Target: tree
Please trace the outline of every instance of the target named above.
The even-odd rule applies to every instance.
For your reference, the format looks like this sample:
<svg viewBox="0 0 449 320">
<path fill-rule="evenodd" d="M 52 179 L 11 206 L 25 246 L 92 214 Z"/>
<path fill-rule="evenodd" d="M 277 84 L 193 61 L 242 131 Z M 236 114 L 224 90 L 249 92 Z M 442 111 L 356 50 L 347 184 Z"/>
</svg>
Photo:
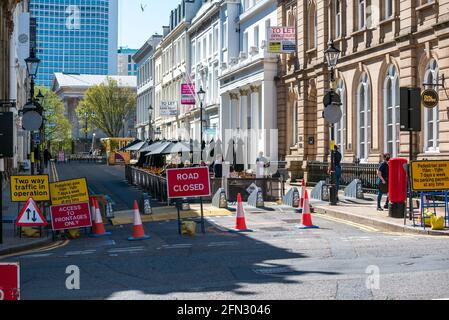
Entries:
<svg viewBox="0 0 449 320">
<path fill-rule="evenodd" d="M 63 101 L 52 91 L 45 87 L 37 87 L 36 93 L 41 92 L 45 97 L 39 101 L 44 111 L 43 113 L 44 121 L 43 133 L 45 140 L 48 144 L 48 148 L 52 154 L 53 154 L 61 148 L 68 151 L 71 147 L 72 135 L 72 126 L 69 120 L 65 115 L 65 109 Z"/>
<path fill-rule="evenodd" d="M 80 119 L 85 119 L 87 118 L 92 127 L 100 129 L 110 137 L 119 137 L 121 131 L 123 127 L 123 121 L 131 115 L 136 103 L 136 92 L 130 88 L 120 87 L 116 81 L 108 78 L 108 83 L 92 87 L 87 90 L 76 111 Z"/>
</svg>

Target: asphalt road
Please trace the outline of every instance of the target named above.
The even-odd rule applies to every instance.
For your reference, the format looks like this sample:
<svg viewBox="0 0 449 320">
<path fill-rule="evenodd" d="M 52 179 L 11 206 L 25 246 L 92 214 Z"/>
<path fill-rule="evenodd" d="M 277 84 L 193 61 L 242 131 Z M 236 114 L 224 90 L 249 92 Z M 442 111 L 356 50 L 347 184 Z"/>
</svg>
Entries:
<svg viewBox="0 0 449 320">
<path fill-rule="evenodd" d="M 314 216 L 314 223 L 321 227 L 317 230 L 301 230 L 296 227 L 300 216 L 288 210 L 268 213 L 247 213 L 247 225 L 255 231 L 247 234 L 230 234 L 223 227 L 233 227 L 234 217 L 221 217 L 208 220 L 206 235 L 198 234 L 195 238 L 177 236 L 177 222 L 165 222 L 146 224 L 145 229 L 152 239 L 142 242 L 129 242 L 125 239 L 131 234 L 131 226 L 110 228 L 113 236 L 97 239 L 84 237 L 57 249 L 28 253 L 18 257 L 10 257 L 0 261 L 17 261 L 21 262 L 22 292 L 23 299 L 223 299 L 414 299 L 436 299 L 449 298 L 449 242 L 447 238 L 426 236 L 382 233 L 374 229 L 322 216 Z M 86 176 L 94 192 L 110 194 L 120 208 L 129 209 L 140 191 L 125 184 L 123 168 L 73 164 L 58 167 L 60 179 Z M 76 265 L 80 271 L 80 290 L 67 290 L 66 285 L 66 267 Z M 380 277 L 374 277 L 378 270 Z"/>
</svg>

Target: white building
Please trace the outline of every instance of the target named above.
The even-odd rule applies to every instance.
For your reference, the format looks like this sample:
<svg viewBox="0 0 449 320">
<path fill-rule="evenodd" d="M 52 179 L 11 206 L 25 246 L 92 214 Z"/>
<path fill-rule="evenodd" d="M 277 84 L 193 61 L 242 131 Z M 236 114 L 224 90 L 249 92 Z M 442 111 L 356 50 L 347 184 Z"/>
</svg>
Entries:
<svg viewBox="0 0 449 320">
<path fill-rule="evenodd" d="M 278 153 L 276 95 L 275 78 L 277 74 L 278 55 L 268 53 L 266 44 L 268 27 L 277 25 L 277 0 L 243 0 L 237 26 L 233 23 L 235 18 L 229 12 L 222 18 L 223 28 L 228 30 L 222 50 L 223 56 L 222 71 L 219 78 L 221 102 L 220 123 L 221 133 L 224 140 L 233 137 L 242 149 L 237 154 L 239 164 L 244 164 L 246 169 L 254 169 L 259 152 L 263 152 L 265 157 L 272 161 L 278 161 Z M 233 32 L 236 28 L 240 33 Z M 226 143 L 225 148 L 230 144 Z"/>
<path fill-rule="evenodd" d="M 136 76 L 137 74 L 137 65 L 133 59 L 132 60 L 133 55 L 137 53 L 138 49 L 133 49 L 125 48 L 121 47 L 118 51 L 118 59 L 117 75 L 126 76 L 126 75 L 131 76 Z"/>
<path fill-rule="evenodd" d="M 155 120 L 156 132 L 161 132 L 157 137 L 169 139 L 189 139 L 190 125 L 188 119 L 192 106 L 181 106 L 181 85 L 188 82 L 190 66 L 190 41 L 188 31 L 192 21 L 202 4 L 203 0 L 193 0 L 191 1 L 182 1 L 177 8 L 171 11 L 169 26 L 164 27 L 164 36 L 155 54 L 155 70 L 157 77 L 155 91 Z M 177 110 L 177 116 L 168 116 L 160 113 L 161 104 L 174 106 Z"/>
<path fill-rule="evenodd" d="M 66 73 L 55 73 L 53 82 L 52 89 L 64 102 L 66 114 L 69 120 L 72 124 L 72 138 L 80 140 L 85 139 L 85 134 L 83 131 L 85 124 L 84 119 L 79 119 L 76 113 L 76 109 L 79 103 L 83 98 L 85 93 L 90 87 L 97 86 L 101 84 L 107 84 L 109 79 L 116 81 L 119 87 L 127 87 L 136 90 L 137 84 L 137 78 L 134 76 L 118 76 L 96 75 L 64 74 Z M 130 115 L 125 124 L 122 133 L 123 136 L 134 136 L 135 119 L 135 115 Z M 95 132 L 91 132 L 87 137 L 89 141 L 92 137 L 93 133 L 95 133 L 97 138 L 106 138 L 107 136 L 102 131 L 97 131 Z"/>
<path fill-rule="evenodd" d="M 156 48 L 162 39 L 162 35 L 154 35 L 133 55 L 132 59 L 135 63 L 137 67 L 137 95 L 136 118 L 136 122 L 137 138 L 144 140 L 154 138 L 153 124 L 154 116 L 155 94 L 154 90 L 155 78 L 155 62 L 154 55 Z"/>
</svg>

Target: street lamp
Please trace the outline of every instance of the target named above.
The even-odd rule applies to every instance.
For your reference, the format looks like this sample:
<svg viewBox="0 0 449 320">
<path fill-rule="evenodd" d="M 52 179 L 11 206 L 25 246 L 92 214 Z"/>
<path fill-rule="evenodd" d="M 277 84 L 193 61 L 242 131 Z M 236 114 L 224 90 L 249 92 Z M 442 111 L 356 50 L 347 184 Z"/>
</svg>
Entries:
<svg viewBox="0 0 449 320">
<path fill-rule="evenodd" d="M 203 105 L 205 97 L 206 92 L 203 90 L 202 85 L 197 93 L 200 100 L 200 136 L 201 150 L 200 155 L 201 163 L 203 160 L 203 148 L 204 150 L 203 141 Z"/>
<path fill-rule="evenodd" d="M 32 48 L 30 52 L 30 56 L 25 59 L 27 70 L 28 77 L 30 78 L 30 99 L 24 107 L 23 112 L 25 118 L 25 124 L 28 120 L 27 117 L 31 119 L 30 123 L 34 124 L 39 123 L 39 117 L 36 113 L 37 109 L 36 102 L 34 96 L 34 80 L 37 75 L 38 69 L 39 69 L 40 59 L 36 57 L 34 48 Z M 33 157 L 34 152 L 33 129 L 34 125 L 30 127 L 30 160 L 34 160 Z M 34 161 L 31 161 L 31 175 L 34 175 Z M 25 117 L 26 112 L 29 114 Z"/>
<path fill-rule="evenodd" d="M 331 138 L 330 149 L 331 158 L 330 163 L 331 183 L 329 187 L 329 200 L 331 205 L 337 205 L 338 193 L 339 190 L 336 190 L 336 179 L 335 156 L 335 130 L 334 123 L 331 123 Z M 334 71 L 339 59 L 341 51 L 334 46 L 333 39 L 329 43 L 328 49 L 325 51 L 325 55 L 330 72 L 330 77 L 331 87 L 330 91 L 331 97 L 331 103 L 333 103 L 332 98 L 334 94 L 334 84 L 335 80 Z"/>
</svg>

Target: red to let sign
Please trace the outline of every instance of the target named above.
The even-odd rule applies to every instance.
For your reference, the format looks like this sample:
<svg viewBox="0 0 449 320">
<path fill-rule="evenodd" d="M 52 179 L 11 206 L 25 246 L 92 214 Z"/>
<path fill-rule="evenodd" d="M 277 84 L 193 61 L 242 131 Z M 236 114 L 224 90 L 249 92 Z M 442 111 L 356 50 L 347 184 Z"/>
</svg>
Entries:
<svg viewBox="0 0 449 320">
<path fill-rule="evenodd" d="M 52 229 L 55 230 L 76 229 L 77 228 L 90 227 L 92 226 L 90 210 L 89 203 L 79 203 L 77 204 L 59 205 L 51 207 L 51 213 Z"/>
<path fill-rule="evenodd" d="M 168 198 L 181 198 L 204 197 L 208 197 L 211 193 L 210 186 L 209 171 L 208 167 L 200 167 L 196 168 L 174 169 L 167 170 L 167 176 Z"/>
<path fill-rule="evenodd" d="M 18 263 L 0 263 L 0 300 L 20 300 L 20 268 Z"/>
</svg>

